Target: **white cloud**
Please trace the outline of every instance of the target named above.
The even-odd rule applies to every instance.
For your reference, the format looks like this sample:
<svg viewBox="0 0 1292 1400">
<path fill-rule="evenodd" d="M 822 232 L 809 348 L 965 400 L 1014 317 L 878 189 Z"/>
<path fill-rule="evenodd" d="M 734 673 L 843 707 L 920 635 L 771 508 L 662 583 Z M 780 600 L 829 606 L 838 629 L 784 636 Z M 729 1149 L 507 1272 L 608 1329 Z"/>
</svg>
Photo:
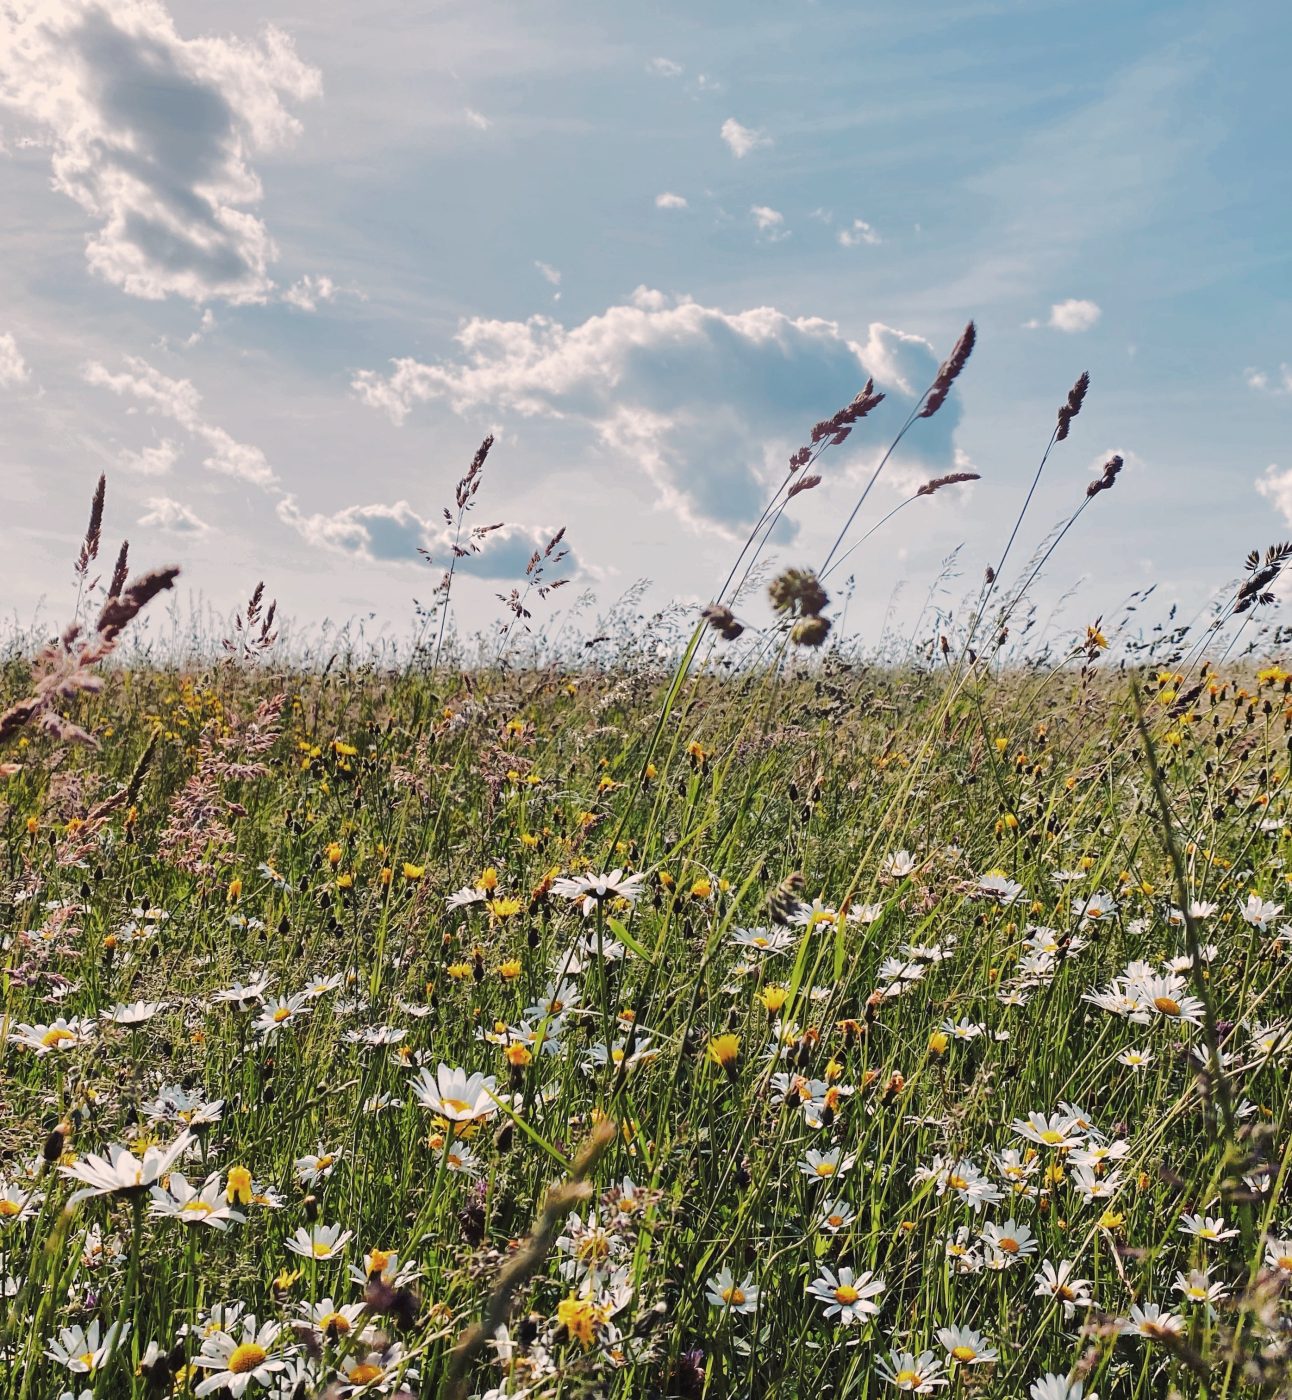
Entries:
<svg viewBox="0 0 1292 1400">
<path fill-rule="evenodd" d="M 30 377 L 30 370 L 11 333 L 2 333 L 0 337 L 0 387 L 9 388 L 28 381 Z"/>
<path fill-rule="evenodd" d="M 325 275 L 317 275 L 305 274 L 282 293 L 282 301 L 301 310 L 310 312 L 314 311 L 320 302 L 332 301 L 335 297 L 337 289 L 332 279 Z"/>
<path fill-rule="evenodd" d="M 445 569 L 452 559 L 453 532 L 440 521 L 424 518 L 404 499 L 391 504 L 353 505 L 332 514 L 304 514 L 292 495 L 283 496 L 276 507 L 278 518 L 301 535 L 312 546 L 371 561 L 425 564 L 420 548 L 429 551 L 431 563 Z M 520 580 L 535 549 L 542 550 L 556 531 L 505 524 L 480 540 L 480 552 L 457 559 L 456 572 L 496 580 Z M 560 572 L 568 575 L 575 568 L 573 557 L 567 557 Z"/>
<path fill-rule="evenodd" d="M 181 38 L 161 0 L 116 0 L 110 7 L 95 0 L 13 0 L 0 11 L 0 100 L 44 134 L 50 147 L 54 188 L 76 201 L 99 225 L 86 244 L 87 259 L 93 272 L 132 295 L 157 300 L 173 294 L 198 302 L 221 298 L 237 303 L 264 302 L 273 286 L 268 269 L 277 251 L 264 223 L 248 210 L 263 193 L 251 157 L 289 142 L 301 127 L 284 102 L 311 99 L 320 91 L 319 73 L 299 59 L 288 36 L 270 25 L 255 42 L 236 38 Z"/>
<path fill-rule="evenodd" d="M 240 479 L 261 487 L 271 486 L 277 480 L 259 448 L 236 441 L 226 430 L 205 421 L 200 411 L 201 396 L 190 381 L 169 378 L 139 357 L 127 356 L 125 362 L 128 370 L 114 374 L 98 361 L 89 362 L 81 375 L 88 384 L 106 388 L 118 395 L 136 400 L 148 414 L 167 418 L 183 428 L 206 447 L 208 453 L 203 464 L 210 470 Z"/>
<path fill-rule="evenodd" d="M 560 287 L 562 276 L 560 270 L 541 260 L 535 260 L 534 266 L 551 285 Z"/>
<path fill-rule="evenodd" d="M 1069 299 L 1052 305 L 1048 323 L 1050 327 L 1066 333 L 1078 333 L 1088 330 L 1094 326 L 1101 316 L 1101 308 L 1091 300 Z"/>
<path fill-rule="evenodd" d="M 670 192 L 662 192 L 655 197 L 655 206 L 660 209 L 675 210 L 688 208 L 688 200 L 683 196 Z"/>
<path fill-rule="evenodd" d="M 134 453 L 124 454 L 119 463 L 126 469 L 139 475 L 152 476 L 164 475 L 170 472 L 180 457 L 180 449 L 172 439 L 164 439 L 153 446 L 144 448 Z"/>
<path fill-rule="evenodd" d="M 466 107 L 463 114 L 467 122 L 478 130 L 487 131 L 492 127 L 492 120 L 474 108 Z"/>
<path fill-rule="evenodd" d="M 770 242 L 778 242 L 790 237 L 790 231 L 784 228 L 784 215 L 772 207 L 755 205 L 751 207 L 750 213 L 754 220 L 756 228 Z"/>
<path fill-rule="evenodd" d="M 1292 525 L 1292 468 L 1281 468 L 1276 464 L 1270 464 L 1263 475 L 1255 483 L 1256 489 L 1261 496 L 1272 503 L 1281 514 L 1287 524 Z"/>
<path fill-rule="evenodd" d="M 743 158 L 756 149 L 772 145 L 771 139 L 762 131 L 745 127 L 733 118 L 729 118 L 722 124 L 721 137 L 737 159 Z"/>
<path fill-rule="evenodd" d="M 192 536 L 204 534 L 211 528 L 198 517 L 191 509 L 180 502 L 166 497 L 149 497 L 145 503 L 149 511 L 138 519 L 141 526 L 159 529 L 167 532 Z"/>
<path fill-rule="evenodd" d="M 647 71 L 658 76 L 673 78 L 681 76 L 684 71 L 683 65 L 664 57 L 655 57 L 647 65 Z"/>
<path fill-rule="evenodd" d="M 1251 389 L 1281 395 L 1292 394 L 1292 364 L 1281 363 L 1277 375 L 1273 376 L 1267 371 L 1248 367 L 1244 372 L 1245 381 Z"/>
<path fill-rule="evenodd" d="M 863 245 L 878 245 L 881 241 L 880 237 L 870 224 L 864 220 L 856 217 L 849 228 L 840 229 L 838 233 L 838 243 L 846 249 Z"/>
<path fill-rule="evenodd" d="M 436 365 L 398 358 L 388 374 L 363 370 L 352 381 L 359 398 L 401 424 L 419 402 L 444 401 L 457 413 L 495 420 L 499 414 L 558 421 L 584 431 L 600 463 L 635 463 L 657 503 L 690 525 L 729 533 L 758 516 L 770 481 L 815 422 L 849 401 L 870 373 L 890 396 L 849 447 L 888 440 L 936 370 L 939 358 L 925 341 L 875 322 L 862 345 L 844 337 L 835 323 L 817 318 L 792 318 L 770 306 L 731 313 L 640 287 L 631 300 L 569 328 L 544 315 L 522 321 L 470 320 L 458 332 L 458 359 Z M 954 398 L 911 442 L 935 469 L 951 470 L 958 405 Z"/>
</svg>

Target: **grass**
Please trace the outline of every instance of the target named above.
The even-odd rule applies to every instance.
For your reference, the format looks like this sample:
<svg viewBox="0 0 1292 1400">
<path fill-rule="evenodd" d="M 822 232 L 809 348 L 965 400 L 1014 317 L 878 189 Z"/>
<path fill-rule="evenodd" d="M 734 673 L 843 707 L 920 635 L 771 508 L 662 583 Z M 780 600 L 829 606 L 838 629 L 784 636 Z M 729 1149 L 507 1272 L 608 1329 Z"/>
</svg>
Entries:
<svg viewBox="0 0 1292 1400">
<path fill-rule="evenodd" d="M 256 589 L 220 662 L 114 656 L 118 635 L 176 576 L 166 569 L 127 582 L 124 548 L 105 598 L 89 579 L 103 523 L 100 489 L 77 569 L 80 626 L 37 659 L 16 648 L 3 671 L 3 1115 L 0 1119 L 0 1384 L 12 1400 L 177 1394 L 781 1397 L 948 1392 L 1039 1399 L 1287 1394 L 1292 1221 L 1287 1206 L 1290 923 L 1284 922 L 1292 676 L 1277 665 L 1231 660 L 1289 556 L 1285 546 L 1247 560 L 1247 579 L 1211 623 L 1145 644 L 1165 664 L 1114 665 L 1100 623 L 1024 665 L 1003 662 L 1005 640 L 1043 562 L 1122 467 L 1115 457 L 1013 587 L 996 587 L 1024 513 L 968 617 L 921 653 L 877 666 L 838 642 L 817 576 L 792 569 L 771 584 L 776 620 L 752 632 L 725 588 L 664 667 L 650 637 L 630 636 L 607 663 L 518 664 L 505 648 L 546 578 L 517 593 L 494 664 L 449 669 L 448 576 L 412 665 L 291 665 L 277 655 L 274 610 Z M 868 390 L 812 433 L 736 564 L 754 579 L 762 539 L 826 446 L 839 445 L 876 400 Z M 968 331 L 903 430 L 937 409 L 973 346 Z M 478 488 L 486 445 L 459 489 L 459 529 Z M 1062 411 L 1046 457 L 1081 409 L 1084 375 Z"/>
</svg>

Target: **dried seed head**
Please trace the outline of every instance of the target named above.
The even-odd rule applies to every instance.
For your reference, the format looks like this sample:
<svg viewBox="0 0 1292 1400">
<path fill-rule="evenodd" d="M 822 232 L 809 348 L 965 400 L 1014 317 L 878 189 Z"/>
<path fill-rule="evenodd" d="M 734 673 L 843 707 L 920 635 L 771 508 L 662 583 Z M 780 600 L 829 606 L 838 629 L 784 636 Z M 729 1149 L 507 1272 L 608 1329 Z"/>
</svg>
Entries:
<svg viewBox="0 0 1292 1400">
<path fill-rule="evenodd" d="M 715 603 L 704 608 L 702 612 L 703 620 L 726 640 L 735 640 L 743 633 L 744 627 L 735 618 L 730 608 Z"/>
<path fill-rule="evenodd" d="M 804 475 L 791 485 L 787 494 L 787 499 L 793 497 L 802 492 L 810 490 L 819 485 L 822 479 L 821 475 L 814 474 L 812 475 Z"/>
<path fill-rule="evenodd" d="M 1091 498 L 1103 491 L 1111 489 L 1123 466 L 1123 458 L 1115 453 L 1104 465 L 1101 477 L 1093 481 L 1088 485 L 1086 495 Z"/>
<path fill-rule="evenodd" d="M 773 580 L 769 588 L 769 595 L 774 609 L 780 613 L 796 613 L 801 617 L 818 616 L 828 604 L 829 598 L 813 571 L 790 568 Z"/>
<path fill-rule="evenodd" d="M 917 496 L 929 496 L 945 486 L 981 479 L 981 474 L 974 472 L 956 472 L 932 479 L 923 484 L 917 491 Z"/>
<path fill-rule="evenodd" d="M 971 320 L 965 328 L 947 360 L 943 362 L 918 417 L 929 418 L 942 406 L 955 380 L 962 371 L 976 344 L 976 326 Z"/>
<path fill-rule="evenodd" d="M 831 626 L 830 620 L 817 614 L 801 618 L 791 629 L 790 638 L 796 645 L 818 647 L 825 641 Z"/>
<path fill-rule="evenodd" d="M 1089 372 L 1083 372 L 1070 391 L 1065 404 L 1061 406 L 1058 412 L 1058 428 L 1056 434 L 1056 441 L 1063 441 L 1068 435 L 1070 423 L 1079 413 L 1090 382 Z"/>
</svg>

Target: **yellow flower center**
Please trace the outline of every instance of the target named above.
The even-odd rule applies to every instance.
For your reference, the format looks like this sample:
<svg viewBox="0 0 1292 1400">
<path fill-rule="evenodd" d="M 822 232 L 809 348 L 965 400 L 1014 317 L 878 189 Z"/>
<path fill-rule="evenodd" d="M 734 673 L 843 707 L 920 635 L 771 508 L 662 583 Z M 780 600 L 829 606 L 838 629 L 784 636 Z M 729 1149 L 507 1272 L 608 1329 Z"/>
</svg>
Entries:
<svg viewBox="0 0 1292 1400">
<path fill-rule="evenodd" d="M 196 1198 L 182 1204 L 181 1213 L 205 1217 L 211 1213 L 213 1207 L 201 1198 Z"/>
<path fill-rule="evenodd" d="M 721 1295 L 723 1301 L 729 1305 L 736 1306 L 742 1306 L 746 1301 L 746 1295 L 740 1287 L 736 1286 L 722 1290 Z"/>
<path fill-rule="evenodd" d="M 894 1382 L 899 1388 L 904 1387 L 913 1387 L 919 1382 L 921 1378 L 918 1372 L 910 1369 L 905 1369 L 895 1373 Z"/>
<path fill-rule="evenodd" d="M 328 1169 L 333 1165 L 335 1159 L 332 1154 L 326 1154 L 317 1158 L 316 1165 L 316 1170 L 321 1171 Z"/>
<path fill-rule="evenodd" d="M 1009 1254 L 1014 1254 L 1018 1252 L 1020 1248 L 1019 1242 L 1011 1236 L 998 1240 L 998 1248 L 1003 1252 Z"/>
<path fill-rule="evenodd" d="M 1058 1130 L 1052 1129 L 1046 1129 L 1041 1131 L 1039 1135 L 1042 1142 L 1048 1145 L 1056 1145 L 1064 1140 L 1064 1134 Z"/>
<path fill-rule="evenodd" d="M 950 1353 L 953 1359 L 963 1363 L 973 1361 L 977 1354 L 974 1348 L 962 1344 L 953 1348 Z"/>
<path fill-rule="evenodd" d="M 12 1199 L 0 1199 L 0 1217 L 6 1217 L 11 1218 L 20 1214 L 23 1207 L 22 1203 L 11 1200 Z"/>
<path fill-rule="evenodd" d="M 833 1228 L 840 1228 L 844 1222 L 844 1216 L 836 1213 L 826 1217 L 826 1223 Z"/>
<path fill-rule="evenodd" d="M 75 1040 L 75 1034 L 63 1028 L 53 1028 L 46 1032 L 41 1041 L 42 1046 L 46 1048 L 56 1048 L 65 1042 Z"/>
<path fill-rule="evenodd" d="M 443 1106 L 454 1112 L 465 1113 L 471 1111 L 471 1105 L 464 1100 L 452 1098 L 443 1098 L 441 1102 Z"/>
<path fill-rule="evenodd" d="M 833 1162 L 823 1161 L 817 1164 L 815 1168 L 816 1174 L 820 1177 L 829 1177 L 835 1174 L 836 1170 L 836 1166 Z"/>
<path fill-rule="evenodd" d="M 846 1306 L 857 1302 L 860 1297 L 859 1291 L 853 1286 L 849 1284 L 840 1284 L 834 1290 L 834 1296 L 837 1302 Z"/>
<path fill-rule="evenodd" d="M 351 1330 L 351 1324 L 349 1320 L 342 1312 L 332 1312 L 323 1317 L 319 1323 L 320 1330 L 326 1332 L 330 1331 L 336 1334 L 345 1334 Z"/>
<path fill-rule="evenodd" d="M 348 1379 L 352 1385 L 366 1385 L 382 1377 L 383 1371 L 381 1367 L 375 1364 L 366 1362 L 354 1365 L 349 1374 Z"/>
<path fill-rule="evenodd" d="M 255 1342 L 244 1342 L 236 1347 L 229 1359 L 227 1370 L 235 1375 L 247 1374 L 253 1371 L 267 1359 L 267 1351 Z"/>
<path fill-rule="evenodd" d="M 1159 996 L 1154 999 L 1153 1006 L 1161 1013 L 1168 1016 L 1177 1017 L 1181 1014 L 1180 1004 L 1172 998 L 1167 996 Z"/>
<path fill-rule="evenodd" d="M 276 1023 L 281 1023 L 289 1019 L 292 1013 L 289 1007 L 279 1007 L 273 1014 L 273 1021 Z"/>
<path fill-rule="evenodd" d="M 94 1354 L 90 1352 L 85 1352 L 77 1359 L 87 1370 L 91 1371 L 95 1369 L 95 1359 Z"/>
<path fill-rule="evenodd" d="M 948 1185 L 955 1190 L 962 1190 L 968 1187 L 968 1180 L 964 1177 L 954 1173 L 948 1175 Z"/>
</svg>

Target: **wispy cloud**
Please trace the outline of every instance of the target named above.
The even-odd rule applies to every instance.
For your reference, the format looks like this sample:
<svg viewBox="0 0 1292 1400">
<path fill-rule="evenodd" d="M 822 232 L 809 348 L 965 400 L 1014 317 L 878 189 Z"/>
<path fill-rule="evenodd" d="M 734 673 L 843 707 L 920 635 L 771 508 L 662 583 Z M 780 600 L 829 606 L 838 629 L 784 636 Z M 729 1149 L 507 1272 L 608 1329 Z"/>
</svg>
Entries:
<svg viewBox="0 0 1292 1400">
<path fill-rule="evenodd" d="M 1276 373 L 1251 367 L 1244 370 L 1244 379 L 1249 388 L 1257 391 L 1280 395 L 1292 394 L 1292 364 L 1281 363 Z"/>
<path fill-rule="evenodd" d="M 863 245 L 878 245 L 881 241 L 880 236 L 867 221 L 857 218 L 852 221 L 851 226 L 838 230 L 838 242 L 842 247 L 851 248 Z"/>
<path fill-rule="evenodd" d="M 134 400 L 149 414 L 169 419 L 184 429 L 204 446 L 208 453 L 203 464 L 211 471 L 240 479 L 261 487 L 272 486 L 276 478 L 260 448 L 236 441 L 226 430 L 206 421 L 201 412 L 201 397 L 190 380 L 170 378 L 139 357 L 129 356 L 125 359 L 126 370 L 114 373 L 98 361 L 89 362 L 82 371 L 85 382 Z"/>
<path fill-rule="evenodd" d="M 746 127 L 732 117 L 723 122 L 720 134 L 722 138 L 737 159 L 742 159 L 755 150 L 772 144 L 771 139 L 763 131 Z"/>
<path fill-rule="evenodd" d="M 22 354 L 12 333 L 2 333 L 0 337 L 0 387 L 9 388 L 27 382 L 30 378 L 30 370 Z"/>
<path fill-rule="evenodd" d="M 684 73 L 684 66 L 665 57 L 655 57 L 648 62 L 646 66 L 648 72 L 657 76 L 669 78 L 678 78 Z"/>
<path fill-rule="evenodd" d="M 193 536 L 207 533 L 210 527 L 197 516 L 187 505 L 168 497 L 151 497 L 146 500 L 147 511 L 137 522 L 145 528 L 154 528 L 170 533 Z"/>
<path fill-rule="evenodd" d="M 790 231 L 784 227 L 784 215 L 776 209 L 762 205 L 753 205 L 750 210 L 756 229 L 770 242 L 780 241 L 790 236 Z"/>
<path fill-rule="evenodd" d="M 534 266 L 548 283 L 556 287 L 560 286 L 562 278 L 560 270 L 542 260 L 535 260 Z"/>
<path fill-rule="evenodd" d="M 488 131 L 492 126 L 492 121 L 482 113 L 471 107 L 465 107 L 462 115 L 470 125 L 481 131 Z"/>
</svg>

